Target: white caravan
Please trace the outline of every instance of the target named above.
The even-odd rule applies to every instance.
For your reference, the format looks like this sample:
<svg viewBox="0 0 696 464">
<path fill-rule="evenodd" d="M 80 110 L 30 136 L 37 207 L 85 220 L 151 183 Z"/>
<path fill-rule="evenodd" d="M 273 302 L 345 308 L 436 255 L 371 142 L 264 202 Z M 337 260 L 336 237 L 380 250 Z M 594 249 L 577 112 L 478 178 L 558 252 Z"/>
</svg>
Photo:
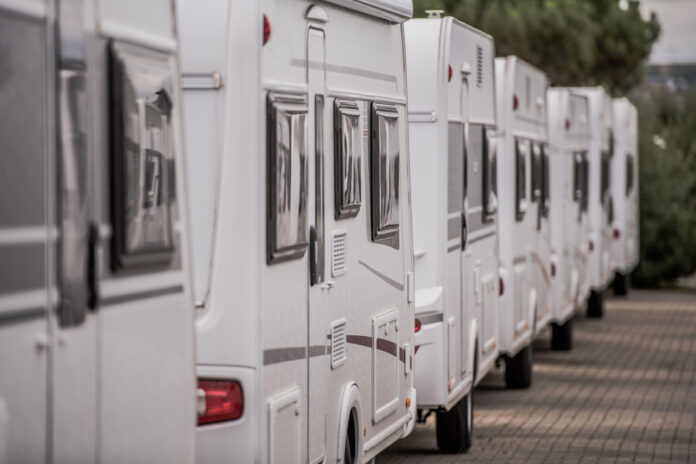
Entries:
<svg viewBox="0 0 696 464">
<path fill-rule="evenodd" d="M 561 87 L 549 89 L 547 93 L 549 130 L 550 170 L 549 184 L 551 201 L 550 220 L 552 247 L 555 259 L 552 263 L 552 349 L 569 350 L 572 346 L 572 318 L 577 308 L 583 305 L 589 295 L 589 283 L 587 279 L 588 225 L 586 202 L 587 183 L 585 174 L 589 141 L 588 108 L 588 98 Z"/>
<path fill-rule="evenodd" d="M 0 1 L 0 104 L 5 110 L 0 119 L 0 145 L 3 151 L 0 169 L 0 463 L 54 463 L 192 462 L 194 457 L 195 405 L 194 322 L 190 300 L 181 124 L 176 28 L 172 1 L 75 0 L 51 1 Z"/>
<path fill-rule="evenodd" d="M 611 170 L 612 177 L 611 184 L 614 213 L 612 228 L 613 241 L 611 247 L 612 266 L 615 272 L 613 287 L 614 293 L 618 295 L 626 295 L 630 282 L 629 275 L 639 262 L 639 213 L 638 172 L 637 110 L 626 97 L 613 100 L 614 134 L 615 150 Z"/>
<path fill-rule="evenodd" d="M 497 325 L 498 276 L 495 181 L 496 131 L 494 75 L 493 71 L 494 43 L 491 37 L 451 17 L 440 18 L 440 12 L 431 12 L 429 19 L 411 20 L 404 25 L 408 71 L 409 131 L 412 180 L 416 277 L 416 388 L 418 392 L 419 421 L 423 421 L 434 410 L 437 415 L 436 427 L 438 448 L 444 452 L 457 452 L 470 448 L 473 421 L 473 405 L 471 391 L 475 382 L 493 367 L 498 356 Z"/>
<path fill-rule="evenodd" d="M 588 185 L 587 206 L 589 223 L 588 248 L 589 279 L 591 290 L 587 305 L 587 317 L 602 317 L 604 312 L 603 293 L 612 281 L 613 273 L 611 262 L 612 228 L 614 210 L 611 187 L 611 162 L 614 150 L 613 119 L 613 99 L 600 87 L 579 87 L 571 90 L 587 97 L 589 106 L 588 114 L 590 135 L 590 141 L 587 159 L 587 181 Z"/>
<path fill-rule="evenodd" d="M 532 355 L 531 340 L 551 319 L 550 290 L 551 257 L 548 214 L 549 208 L 547 124 L 546 106 L 547 76 L 541 71 L 514 56 L 496 59 L 496 97 L 499 137 L 498 150 L 500 159 L 497 164 L 499 249 L 500 273 L 502 290 L 499 304 L 500 350 L 506 361 L 506 383 L 509 387 L 524 388 L 530 386 L 532 373 Z"/>
<path fill-rule="evenodd" d="M 367 462 L 391 443 L 410 432 L 416 417 L 413 381 L 414 290 L 405 72 L 402 24 L 413 13 L 410 0 L 337 1 L 319 3 L 300 0 L 246 1 L 179 0 L 186 142 L 196 157 L 189 158 L 193 261 L 197 318 L 197 353 L 200 402 L 197 453 L 197 462 Z"/>
</svg>

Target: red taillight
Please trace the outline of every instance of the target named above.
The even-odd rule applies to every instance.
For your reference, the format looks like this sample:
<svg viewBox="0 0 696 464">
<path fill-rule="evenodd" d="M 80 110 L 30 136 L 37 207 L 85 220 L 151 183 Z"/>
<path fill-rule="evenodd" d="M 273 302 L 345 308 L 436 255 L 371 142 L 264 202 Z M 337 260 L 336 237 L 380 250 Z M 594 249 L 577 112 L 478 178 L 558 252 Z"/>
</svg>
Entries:
<svg viewBox="0 0 696 464">
<path fill-rule="evenodd" d="M 265 14 L 263 16 L 263 45 L 265 45 L 268 41 L 270 37 L 271 33 L 271 27 L 270 22 Z"/>
<path fill-rule="evenodd" d="M 499 277 L 499 296 L 502 296 L 504 293 L 504 282 L 502 278 L 503 277 Z"/>
<path fill-rule="evenodd" d="M 571 123 L 570 119 L 566 119 L 565 124 L 565 129 L 568 130 L 571 128 Z"/>
<path fill-rule="evenodd" d="M 551 271 L 551 277 L 555 277 L 556 273 L 556 267 L 555 263 L 551 263 L 550 269 Z"/>
<path fill-rule="evenodd" d="M 416 333 L 420 331 L 421 327 L 421 322 L 417 319 L 415 319 L 414 331 L 416 332 Z"/>
<path fill-rule="evenodd" d="M 199 412 L 198 425 L 202 425 L 207 424 L 238 419 L 242 415 L 244 403 L 243 396 L 242 387 L 237 381 L 215 380 L 198 380 L 199 400 Z"/>
<path fill-rule="evenodd" d="M 620 229 L 616 228 L 614 228 L 613 231 L 613 236 L 616 240 L 620 239 L 621 233 Z"/>
<path fill-rule="evenodd" d="M 590 240 L 588 244 L 588 248 L 591 253 L 594 249 L 594 244 L 592 240 Z"/>
<path fill-rule="evenodd" d="M 449 83 L 452 79 L 453 75 L 453 70 L 451 65 L 448 65 L 448 81 Z"/>
<path fill-rule="evenodd" d="M 513 95 L 513 110 L 517 110 L 519 106 L 519 100 L 517 96 L 518 95 Z"/>
</svg>

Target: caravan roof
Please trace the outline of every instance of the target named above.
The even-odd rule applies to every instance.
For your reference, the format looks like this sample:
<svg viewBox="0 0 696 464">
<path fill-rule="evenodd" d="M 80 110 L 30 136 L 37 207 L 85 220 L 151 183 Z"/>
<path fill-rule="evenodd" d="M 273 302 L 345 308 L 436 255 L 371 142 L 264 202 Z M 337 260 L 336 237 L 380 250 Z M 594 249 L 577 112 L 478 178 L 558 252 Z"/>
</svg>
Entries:
<svg viewBox="0 0 696 464">
<path fill-rule="evenodd" d="M 324 0 L 330 3 L 352 9 L 371 15 L 399 23 L 403 22 L 411 18 L 413 14 L 412 0 Z"/>
</svg>

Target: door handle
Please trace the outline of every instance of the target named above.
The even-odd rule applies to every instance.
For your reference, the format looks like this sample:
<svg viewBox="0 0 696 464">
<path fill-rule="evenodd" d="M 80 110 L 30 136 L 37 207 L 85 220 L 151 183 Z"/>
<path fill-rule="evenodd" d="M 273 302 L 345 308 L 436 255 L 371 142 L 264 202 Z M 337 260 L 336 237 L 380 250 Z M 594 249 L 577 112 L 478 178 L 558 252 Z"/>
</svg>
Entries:
<svg viewBox="0 0 696 464">
<path fill-rule="evenodd" d="M 95 311 L 99 301 L 98 274 L 99 274 L 98 265 L 98 260 L 97 256 L 99 243 L 99 233 L 97 225 L 90 222 L 88 230 L 87 280 L 87 306 L 91 311 Z"/>
<path fill-rule="evenodd" d="M 468 234 L 468 230 L 466 220 L 466 213 L 462 211 L 461 215 L 462 227 L 461 245 L 461 249 L 462 251 L 466 249 L 466 243 Z"/>
<path fill-rule="evenodd" d="M 318 244 L 316 230 L 314 226 L 311 226 L 309 231 L 310 263 L 310 285 L 313 286 L 317 283 L 318 279 L 318 274 L 317 270 L 318 266 Z"/>
</svg>

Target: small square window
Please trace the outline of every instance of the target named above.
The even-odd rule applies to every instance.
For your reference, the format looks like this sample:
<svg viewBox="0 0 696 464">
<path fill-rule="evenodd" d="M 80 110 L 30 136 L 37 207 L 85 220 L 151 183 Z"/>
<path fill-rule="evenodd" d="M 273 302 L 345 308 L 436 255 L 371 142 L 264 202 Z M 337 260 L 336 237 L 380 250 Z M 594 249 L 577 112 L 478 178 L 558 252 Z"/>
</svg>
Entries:
<svg viewBox="0 0 696 464">
<path fill-rule="evenodd" d="M 334 115 L 335 191 L 335 218 L 339 219 L 357 216 L 361 203 L 361 158 L 362 148 L 360 123 L 360 109 L 355 101 L 335 100 Z"/>
<path fill-rule="evenodd" d="M 371 166 L 371 184 L 372 200 L 371 204 L 372 228 L 372 239 L 377 242 L 381 242 L 398 249 L 399 205 L 399 187 L 400 152 L 399 119 L 396 107 L 382 104 L 372 104 L 371 129 L 372 135 Z"/>
</svg>

